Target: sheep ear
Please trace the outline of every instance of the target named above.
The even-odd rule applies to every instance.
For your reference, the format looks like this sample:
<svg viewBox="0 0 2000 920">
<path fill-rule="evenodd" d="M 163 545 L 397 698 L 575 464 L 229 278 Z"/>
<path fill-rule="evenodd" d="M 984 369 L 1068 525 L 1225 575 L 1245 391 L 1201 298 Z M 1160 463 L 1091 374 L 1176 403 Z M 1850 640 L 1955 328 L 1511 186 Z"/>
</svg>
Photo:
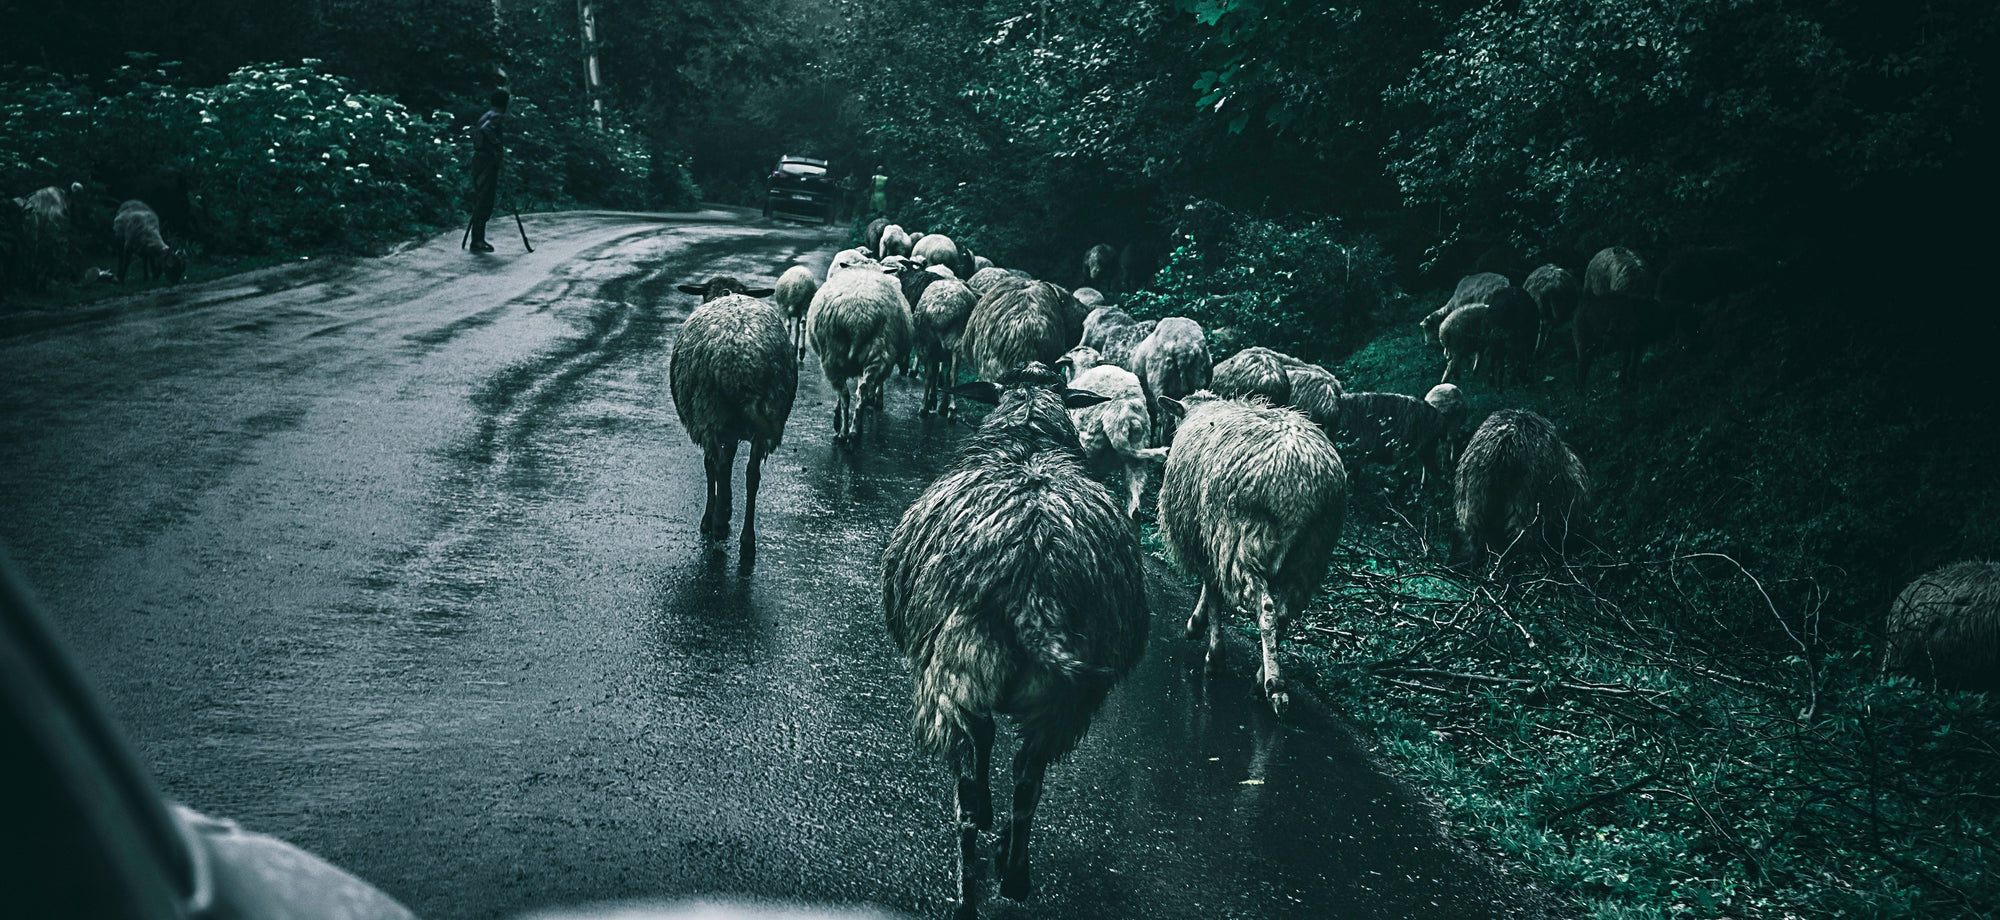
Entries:
<svg viewBox="0 0 2000 920">
<path fill-rule="evenodd" d="M 1170 415 L 1179 418 L 1184 418 L 1188 407 L 1182 402 L 1172 397 L 1160 396 L 1157 401 L 1161 408 Z"/>
<path fill-rule="evenodd" d="M 1063 393 L 1065 407 L 1072 410 L 1085 408 L 1110 401 L 1111 397 L 1101 395 L 1087 390 L 1069 389 Z"/>
<path fill-rule="evenodd" d="M 1066 354 L 1056 360 L 1053 367 L 1074 367 L 1074 361 L 1072 356 Z"/>
<path fill-rule="evenodd" d="M 750 289 L 740 292 L 745 296 L 753 298 L 762 298 L 772 296 L 775 292 L 775 288 L 758 288 L 756 289 Z"/>
<path fill-rule="evenodd" d="M 707 294 L 705 286 L 698 286 L 687 284 L 676 285 L 676 289 L 683 293 L 700 296 Z"/>
<path fill-rule="evenodd" d="M 991 405 L 997 405 L 1002 389 L 998 384 L 987 381 L 975 381 L 952 388 L 951 392 L 956 395 L 979 402 Z"/>
</svg>

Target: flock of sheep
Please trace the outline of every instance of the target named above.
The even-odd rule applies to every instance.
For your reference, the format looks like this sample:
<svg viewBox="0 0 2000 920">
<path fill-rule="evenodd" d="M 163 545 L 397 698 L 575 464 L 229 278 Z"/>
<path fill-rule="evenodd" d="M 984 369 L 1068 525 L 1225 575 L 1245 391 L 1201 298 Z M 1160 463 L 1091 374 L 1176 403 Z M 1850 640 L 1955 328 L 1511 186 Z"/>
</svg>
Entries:
<svg viewBox="0 0 2000 920">
<path fill-rule="evenodd" d="M 79 232 L 87 232 L 83 183 L 72 183 L 68 188 L 48 186 L 23 197 L 0 201 L 0 228 L 0 281 L 13 281 L 32 291 L 44 290 L 50 281 L 73 269 L 72 252 Z M 185 253 L 168 245 L 162 235 L 160 217 L 145 201 L 134 199 L 121 202 L 109 225 L 120 259 L 116 273 L 94 266 L 84 269 L 81 280 L 86 283 L 109 279 L 122 284 L 135 258 L 141 263 L 147 281 L 158 277 L 175 283 L 183 278 L 186 267 Z"/>
</svg>

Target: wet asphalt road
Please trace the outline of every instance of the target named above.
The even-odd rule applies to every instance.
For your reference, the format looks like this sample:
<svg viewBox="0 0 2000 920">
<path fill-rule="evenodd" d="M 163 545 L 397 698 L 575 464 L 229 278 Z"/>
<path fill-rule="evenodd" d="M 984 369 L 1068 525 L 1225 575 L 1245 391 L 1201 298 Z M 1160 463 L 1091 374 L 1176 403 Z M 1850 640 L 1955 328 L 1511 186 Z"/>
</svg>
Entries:
<svg viewBox="0 0 2000 920">
<path fill-rule="evenodd" d="M 541 906 L 709 893 L 874 904 L 927 917 L 946 910 L 951 880 L 950 792 L 941 766 L 915 754 L 906 725 L 907 676 L 881 622 L 877 553 L 902 509 L 950 461 L 960 429 L 916 417 L 917 386 L 893 380 L 885 420 L 852 454 L 830 447 L 831 393 L 809 356 L 785 444 L 766 466 L 756 569 L 739 572 L 733 539 L 712 550 L 697 537 L 704 473 L 667 397 L 666 359 L 677 324 L 695 304 L 671 285 L 722 273 L 765 284 L 796 258 L 823 269 L 838 240 L 824 231 L 741 219 L 693 222 L 578 214 L 531 218 L 537 252 L 464 256 L 450 235 L 387 259 L 282 268 L 122 302 L 90 321 L 0 338 L 0 537 L 171 796 L 318 851 L 431 917 L 500 917 Z M 1204 680 L 1196 651 L 1176 636 L 1192 597 L 1162 566 L 1149 562 L 1156 633 L 1145 664 L 1113 696 L 1079 753 L 1052 771 L 1033 846 L 1038 894 L 1026 904 L 989 900 L 994 917 L 1486 917 L 1518 909 L 1518 886 L 1459 860 L 1412 797 L 1378 774 L 1341 732 L 1275 725 L 1238 675 Z M 995 791 L 1012 748 L 1003 730 Z"/>
</svg>

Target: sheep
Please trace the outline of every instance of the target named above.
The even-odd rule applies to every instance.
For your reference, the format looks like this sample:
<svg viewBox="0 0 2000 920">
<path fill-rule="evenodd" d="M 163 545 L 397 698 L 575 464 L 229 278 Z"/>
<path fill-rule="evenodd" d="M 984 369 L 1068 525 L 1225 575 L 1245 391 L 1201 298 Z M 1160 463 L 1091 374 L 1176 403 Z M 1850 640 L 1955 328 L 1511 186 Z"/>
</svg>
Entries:
<svg viewBox="0 0 2000 920">
<path fill-rule="evenodd" d="M 863 244 L 862 248 L 871 253 L 878 252 L 883 234 L 890 223 L 886 218 L 877 217 L 869 222 L 864 229 L 862 240 Z"/>
<path fill-rule="evenodd" d="M 1526 410 L 1504 409 L 1493 413 L 1475 430 L 1458 462 L 1454 478 L 1454 508 L 1460 540 L 1460 561 L 1482 561 L 1505 554 L 1518 540 L 1530 540 L 1532 545 L 1557 554 L 1565 553 L 1588 533 L 1591 484 L 1584 465 L 1562 439 L 1555 426 L 1544 417 Z"/>
<path fill-rule="evenodd" d="M 1483 303 L 1473 303 L 1456 308 L 1438 328 L 1438 339 L 1448 359 L 1440 382 L 1450 382 L 1461 366 L 1468 366 L 1472 370 L 1477 370 L 1494 337 L 1489 307 Z"/>
<path fill-rule="evenodd" d="M 1453 384 L 1439 384 L 1432 387 L 1426 394 L 1423 400 L 1439 414 L 1444 425 L 1437 442 L 1442 463 L 1448 465 L 1454 463 L 1461 452 L 1465 430 L 1464 423 L 1471 409 L 1461 390 Z"/>
<path fill-rule="evenodd" d="M 1160 417 L 1159 397 L 1182 398 L 1207 387 L 1210 381 L 1212 367 L 1202 330 L 1198 323 L 1185 317 L 1170 317 L 1160 321 L 1149 335 L 1134 348 L 1129 367 L 1141 381 L 1149 413 L 1162 436 L 1157 440 L 1167 444 L 1167 422 Z"/>
<path fill-rule="evenodd" d="M 972 261 L 972 270 L 975 274 L 978 271 L 996 267 L 992 260 L 984 256 L 979 256 L 975 255 Z"/>
<path fill-rule="evenodd" d="M 929 234 L 913 242 L 910 253 L 912 257 L 928 265 L 937 265 L 952 266 L 958 264 L 958 248 L 950 237 L 939 234 Z"/>
<path fill-rule="evenodd" d="M 2000 693 L 2000 563 L 1960 560 L 1912 581 L 1898 595 L 1887 614 L 1883 674 L 1899 673 L 1946 688 Z"/>
<path fill-rule="evenodd" d="M 1535 302 L 1539 318 L 1539 325 L 1535 348 L 1537 354 L 1545 350 L 1554 330 L 1572 319 L 1581 291 L 1581 285 L 1574 274 L 1561 266 L 1552 263 L 1540 266 L 1527 276 L 1522 287 Z"/>
<path fill-rule="evenodd" d="M 1085 286 L 1076 289 L 1071 293 L 1085 309 L 1094 310 L 1107 305 L 1104 295 L 1097 289 Z"/>
<path fill-rule="evenodd" d="M 1115 328 L 1134 326 L 1137 321 L 1125 311 L 1112 306 L 1100 305 L 1090 310 L 1086 315 L 1081 343 L 1102 350 L 1108 337 Z"/>
<path fill-rule="evenodd" d="M 831 260 L 826 273 L 828 280 L 837 272 L 853 268 L 867 268 L 880 271 L 881 265 L 864 250 L 858 248 L 839 251 Z"/>
<path fill-rule="evenodd" d="M 1330 430 L 1338 418 L 1338 398 L 1344 391 L 1337 378 L 1329 371 L 1318 365 L 1299 362 L 1286 367 L 1290 390 L 1288 404 L 1305 413 L 1308 418 L 1324 430 Z M 1281 360 L 1290 357 L 1280 354 Z"/>
<path fill-rule="evenodd" d="M 956 781 L 954 807 L 958 844 L 958 918 L 976 915 L 979 831 L 992 825 L 989 761 L 998 713 L 1011 715 L 1022 742 L 1014 760 L 1013 809 L 996 851 L 1002 896 L 1019 899 L 1030 894 L 1029 834 L 1048 765 L 1076 747 L 1112 686 L 1128 674 L 1144 654 L 1149 621 L 1139 543 L 1104 488 L 1084 474 L 1078 438 L 1067 411 L 1102 401 L 1100 396 L 1062 389 L 1060 376 L 1040 365 L 1026 365 L 998 384 L 982 381 L 959 388 L 966 396 L 997 403 L 977 431 L 966 439 L 956 466 L 938 479 L 905 511 L 882 553 L 883 603 L 890 634 L 913 668 L 913 730 L 919 748 L 943 757 Z"/>
<path fill-rule="evenodd" d="M 1110 285 L 1114 280 L 1117 258 L 1117 250 L 1108 244 L 1098 244 L 1089 248 L 1084 255 L 1081 277 L 1082 286 L 1100 287 Z"/>
<path fill-rule="evenodd" d="M 721 539 L 727 535 L 731 510 L 731 473 L 739 442 L 750 443 L 745 480 L 746 501 L 740 538 L 740 560 L 747 566 L 755 554 L 755 509 L 763 459 L 779 446 L 797 389 L 798 364 L 781 312 L 771 305 L 743 294 L 728 294 L 705 300 L 682 324 L 675 338 L 670 360 L 670 390 L 677 414 L 692 441 L 702 449 L 707 475 L 707 497 L 699 532 L 706 538 Z"/>
<path fill-rule="evenodd" d="M 882 232 L 877 248 L 877 258 L 885 258 L 892 255 L 909 256 L 911 252 L 911 241 L 909 235 L 899 224 L 889 224 Z"/>
<path fill-rule="evenodd" d="M 796 356 L 803 357 L 805 350 L 805 313 L 820 284 L 809 267 L 802 265 L 794 265 L 786 270 L 779 278 L 773 292 L 774 299 L 783 314 L 793 342 Z"/>
<path fill-rule="evenodd" d="M 940 410 L 948 417 L 955 415 L 956 402 L 949 389 L 956 385 L 961 342 L 968 319 L 977 301 L 969 288 L 955 279 L 941 279 L 924 289 L 914 311 L 914 334 L 919 366 L 924 369 L 925 390 L 920 412 L 928 414 Z"/>
<path fill-rule="evenodd" d="M 66 189 L 55 186 L 45 187 L 13 202 L 24 212 L 21 245 L 26 264 L 26 279 L 30 290 L 43 290 L 51 278 L 63 273 L 71 236 L 73 198 L 83 192 L 82 183 L 73 183 Z"/>
<path fill-rule="evenodd" d="M 763 288 L 753 289 L 745 287 L 740 281 L 730 276 L 716 276 L 701 285 L 683 283 L 675 286 L 680 292 L 701 297 L 704 304 L 732 294 L 740 294 L 754 299 L 771 296 L 776 292 L 774 288 Z"/>
<path fill-rule="evenodd" d="M 1269 405 L 1287 405 L 1291 394 L 1291 383 L 1285 366 L 1270 348 L 1252 347 L 1238 352 L 1230 358 L 1215 364 L 1212 369 L 1209 389 L 1222 398 L 1260 397 Z"/>
<path fill-rule="evenodd" d="M 999 286 L 978 300 L 967 321 L 960 351 L 978 379 L 996 380 L 1020 364 L 1033 361 L 1052 366 L 1069 347 L 1066 329 L 1067 320 L 1049 289 L 1060 290 L 1052 285 L 1037 282 L 1013 286 Z"/>
<path fill-rule="evenodd" d="M 1671 337 L 1683 335 L 1692 327 L 1693 309 L 1684 305 L 1672 305 L 1641 296 L 1616 293 L 1599 295 L 1586 291 L 1579 301 L 1572 332 L 1577 362 L 1577 392 L 1585 392 L 1591 363 L 1597 354 L 1623 351 L 1626 357 L 1621 385 L 1633 385 L 1640 361 L 1647 346 Z"/>
<path fill-rule="evenodd" d="M 1217 398 L 1203 391 L 1185 401 L 1161 400 L 1167 411 L 1185 414 L 1165 466 L 1157 510 L 1161 538 L 1177 567 L 1198 577 L 1203 588 L 1185 629 L 1191 639 L 1207 627 L 1207 668 L 1215 670 L 1221 665 L 1220 620 L 1227 611 L 1238 610 L 1256 619 L 1263 648 L 1257 686 L 1281 718 L 1290 700 L 1274 654 L 1287 616 L 1303 608 L 1322 580 L 1346 511 L 1347 475 L 1338 453 L 1323 431 L 1295 409 Z"/>
<path fill-rule="evenodd" d="M 1162 460 L 1169 454 L 1166 448 L 1147 447 L 1151 421 L 1138 378 L 1129 371 L 1115 365 L 1079 366 L 1079 371 L 1070 383 L 1070 388 L 1108 397 L 1104 403 L 1070 411 L 1087 463 L 1094 468 L 1123 468 L 1127 493 L 1125 513 L 1134 523 L 1138 521 L 1150 463 Z M 1076 351 L 1095 351 L 1080 345 Z"/>
<path fill-rule="evenodd" d="M 1663 303 L 1681 306 L 1701 306 L 1756 287 L 1769 277 L 1771 265 L 1742 250 L 1729 247 L 1692 247 L 1676 253 L 1659 273 L 1654 296 Z"/>
<path fill-rule="evenodd" d="M 913 332 L 911 313 L 894 278 L 878 271 L 851 269 L 829 275 L 811 301 L 806 318 L 807 336 L 819 357 L 825 377 L 838 393 L 834 422 L 836 443 L 854 444 L 861 434 L 863 411 L 880 408 L 882 388 L 894 365 L 908 355 Z M 849 380 L 859 380 L 851 389 Z"/>
<path fill-rule="evenodd" d="M 1488 352 L 1491 363 L 1490 372 L 1497 389 L 1504 391 L 1510 371 L 1524 373 L 1527 362 L 1532 357 L 1539 324 L 1539 309 L 1531 296 L 1520 288 L 1510 286 L 1492 292 L 1487 298 L 1488 318 Z"/>
<path fill-rule="evenodd" d="M 1654 281 L 1649 263 L 1635 252 L 1623 247 L 1607 247 L 1594 255 L 1586 266 L 1583 282 L 1583 294 L 1599 296 L 1621 294 L 1640 297 L 1649 296 L 1654 292 Z"/>
<path fill-rule="evenodd" d="M 1096 346 L 1100 352 L 1101 362 L 1116 365 L 1131 370 L 1134 364 L 1133 356 L 1139 344 L 1149 337 L 1157 327 L 1157 320 L 1146 320 L 1110 328 Z"/>
<path fill-rule="evenodd" d="M 1003 269 L 988 267 L 977 270 L 966 282 L 976 296 L 983 297 L 998 287 L 1009 286 L 1025 286 L 1026 281 Z"/>
<path fill-rule="evenodd" d="M 1347 393 L 1337 398 L 1338 420 L 1330 436 L 1345 460 L 1364 459 L 1397 467 L 1412 459 L 1419 461 L 1420 483 L 1427 482 L 1433 473 L 1443 474 L 1451 435 L 1464 418 L 1464 402 L 1456 385 L 1440 383 L 1421 399 L 1398 393 Z"/>
<path fill-rule="evenodd" d="M 1440 344 L 1440 329 L 1445 320 L 1460 307 L 1475 303 L 1484 303 L 1493 292 L 1511 286 L 1511 282 L 1503 275 L 1492 272 L 1482 272 L 1463 277 L 1457 284 L 1452 295 L 1444 305 L 1426 315 L 1420 322 L 1429 344 Z"/>
<path fill-rule="evenodd" d="M 1073 380 L 1078 374 L 1092 369 L 1104 363 L 1101 354 L 1095 349 L 1086 345 L 1078 345 L 1064 353 L 1058 360 L 1055 366 L 1065 369 L 1065 373 Z"/>
<path fill-rule="evenodd" d="M 118 235 L 118 284 L 124 284 L 124 276 L 132 264 L 132 256 L 137 256 L 146 268 L 146 281 L 157 275 L 171 282 L 178 282 L 189 270 L 185 257 L 160 238 L 160 218 L 145 202 L 131 200 L 118 206 L 118 216 L 112 219 L 112 234 Z"/>
</svg>

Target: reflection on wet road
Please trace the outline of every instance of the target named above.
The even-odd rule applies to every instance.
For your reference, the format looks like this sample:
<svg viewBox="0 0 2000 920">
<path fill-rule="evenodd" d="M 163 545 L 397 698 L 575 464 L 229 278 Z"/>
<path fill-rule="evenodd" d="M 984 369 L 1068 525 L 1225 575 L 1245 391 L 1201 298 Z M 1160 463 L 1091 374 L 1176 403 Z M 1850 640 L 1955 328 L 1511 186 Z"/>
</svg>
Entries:
<svg viewBox="0 0 2000 920">
<path fill-rule="evenodd" d="M 706 893 L 871 903 L 930 917 L 948 906 L 950 793 L 941 767 L 916 755 L 907 730 L 908 678 L 881 622 L 877 555 L 900 511 L 951 459 L 961 428 L 916 417 L 917 384 L 892 380 L 884 422 L 853 452 L 830 446 L 831 393 L 809 356 L 785 444 L 765 466 L 756 569 L 739 573 L 733 539 L 709 548 L 696 536 L 704 472 L 667 399 L 666 359 L 677 324 L 695 304 L 671 285 L 720 273 L 766 285 L 796 258 L 823 270 L 835 237 L 761 222 L 674 225 L 598 216 L 545 216 L 534 221 L 538 252 L 510 259 L 469 259 L 445 240 L 378 262 L 193 288 L 98 321 L 0 340 L 0 362 L 19 369 L 0 404 L 0 533 L 173 796 L 319 851 L 431 917 L 497 917 L 544 905 Z M 1274 724 L 1240 677 L 1203 678 L 1195 650 L 1173 635 L 1193 598 L 1154 562 L 1155 635 L 1147 661 L 1114 695 L 1078 754 L 1053 770 L 1037 830 L 1035 899 L 989 902 L 989 917 L 1483 917 L 1518 909 L 1516 885 L 1457 859 L 1426 815 L 1338 732 Z"/>
</svg>

